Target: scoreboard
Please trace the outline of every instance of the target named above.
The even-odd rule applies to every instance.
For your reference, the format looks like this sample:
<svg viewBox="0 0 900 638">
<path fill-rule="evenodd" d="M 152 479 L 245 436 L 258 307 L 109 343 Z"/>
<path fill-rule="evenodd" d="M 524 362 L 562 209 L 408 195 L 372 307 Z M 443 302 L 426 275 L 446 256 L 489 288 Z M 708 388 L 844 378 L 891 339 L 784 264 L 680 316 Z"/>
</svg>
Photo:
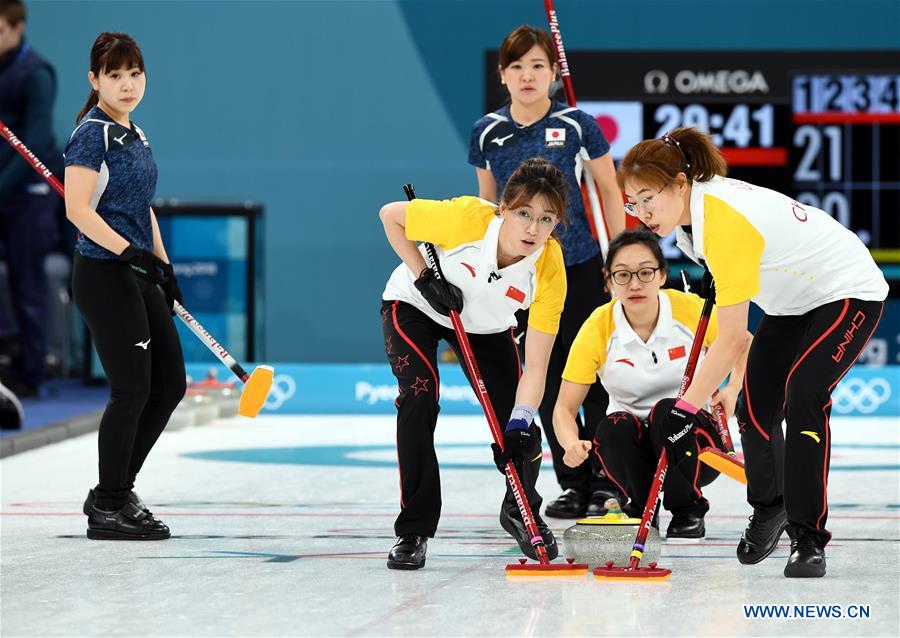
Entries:
<svg viewBox="0 0 900 638">
<path fill-rule="evenodd" d="M 710 133 L 729 164 L 729 175 L 783 192 L 804 203 L 819 207 L 856 232 L 879 262 L 900 262 L 900 51 L 835 52 L 685 51 L 634 52 L 626 51 L 572 51 L 567 54 L 579 107 L 595 117 L 611 143 L 614 160 L 620 160 L 632 145 L 682 126 L 695 126 Z M 488 52 L 486 59 L 486 110 L 496 110 L 508 97 L 496 80 L 497 52 Z M 665 243 L 670 257 L 681 257 L 669 237 Z"/>
</svg>

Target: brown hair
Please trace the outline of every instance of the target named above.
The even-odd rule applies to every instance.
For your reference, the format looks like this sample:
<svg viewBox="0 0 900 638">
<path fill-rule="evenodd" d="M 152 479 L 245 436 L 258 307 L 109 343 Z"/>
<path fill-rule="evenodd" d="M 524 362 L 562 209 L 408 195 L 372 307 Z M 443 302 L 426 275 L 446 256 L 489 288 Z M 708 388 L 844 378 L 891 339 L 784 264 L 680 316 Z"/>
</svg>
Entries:
<svg viewBox="0 0 900 638">
<path fill-rule="evenodd" d="M 501 70 L 506 68 L 512 63 L 522 58 L 530 49 L 536 45 L 540 46 L 547 55 L 547 58 L 551 65 L 556 64 L 555 50 L 551 39 L 546 30 L 526 25 L 522 25 L 511 32 L 504 40 L 500 48 L 498 64 Z"/>
<path fill-rule="evenodd" d="M 90 70 L 97 78 L 102 72 L 124 68 L 128 69 L 136 67 L 143 73 L 145 69 L 142 52 L 132 37 L 124 33 L 116 32 L 104 32 L 99 35 L 92 46 L 90 57 Z M 76 118 L 76 123 L 80 122 L 90 109 L 98 103 L 98 93 L 92 89 L 88 99 Z"/>
<path fill-rule="evenodd" d="M 0 18 L 4 18 L 8 22 L 11 27 L 16 27 L 26 19 L 26 10 L 21 0 L 0 0 Z"/>
<path fill-rule="evenodd" d="M 658 139 L 644 140 L 630 149 L 617 172 L 618 185 L 624 189 L 624 183 L 626 179 L 638 180 L 652 186 L 661 186 L 675 179 L 679 173 L 684 173 L 687 179 L 701 182 L 708 181 L 716 176 L 725 176 L 727 172 L 727 164 L 709 135 L 693 127 L 681 127 Z"/>
<path fill-rule="evenodd" d="M 567 205 L 567 195 L 568 189 L 565 177 L 562 172 L 549 161 L 543 158 L 531 158 L 526 160 L 516 168 L 505 185 L 501 200 L 509 209 L 524 205 L 536 196 L 543 196 L 556 214 L 560 224 L 564 227 L 568 226 Z"/>
</svg>

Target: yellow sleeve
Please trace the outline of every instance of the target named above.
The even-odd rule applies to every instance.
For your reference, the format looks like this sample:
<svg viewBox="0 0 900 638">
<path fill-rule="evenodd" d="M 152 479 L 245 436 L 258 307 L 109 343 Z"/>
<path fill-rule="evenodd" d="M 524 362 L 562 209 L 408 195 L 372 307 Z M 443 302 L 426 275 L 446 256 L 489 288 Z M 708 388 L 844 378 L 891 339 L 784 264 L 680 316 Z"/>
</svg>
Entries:
<svg viewBox="0 0 900 638">
<path fill-rule="evenodd" d="M 614 324 L 612 310 L 613 301 L 596 309 L 585 322 L 580 329 L 570 349 L 562 378 L 571 382 L 588 385 L 594 383 L 605 365 L 609 340 L 613 334 Z"/>
<path fill-rule="evenodd" d="M 562 250 L 557 240 L 551 237 L 547 242 L 543 252 L 536 263 L 536 289 L 534 299 L 529 309 L 528 325 L 547 334 L 558 334 L 560 319 L 567 291 L 567 283 Z"/>
<path fill-rule="evenodd" d="M 673 320 L 685 326 L 695 334 L 701 317 L 704 300 L 696 294 L 686 293 L 673 289 L 662 289 L 670 301 Z M 704 337 L 704 345 L 708 347 L 714 342 L 718 334 L 718 326 L 717 311 L 714 306 Z"/>
<path fill-rule="evenodd" d="M 756 228 L 738 211 L 722 200 L 707 193 L 704 197 L 704 210 L 703 249 L 709 268 L 715 278 L 716 296 L 717 304 L 721 306 L 735 305 L 749 300 L 759 293 L 761 258 L 765 245 L 765 240 Z"/>
<path fill-rule="evenodd" d="M 405 233 L 407 239 L 435 244 L 446 250 L 465 243 L 482 240 L 491 220 L 496 216 L 496 207 L 476 197 L 466 196 L 447 200 L 437 200 L 415 199 L 409 203 L 406 210 Z"/>
</svg>

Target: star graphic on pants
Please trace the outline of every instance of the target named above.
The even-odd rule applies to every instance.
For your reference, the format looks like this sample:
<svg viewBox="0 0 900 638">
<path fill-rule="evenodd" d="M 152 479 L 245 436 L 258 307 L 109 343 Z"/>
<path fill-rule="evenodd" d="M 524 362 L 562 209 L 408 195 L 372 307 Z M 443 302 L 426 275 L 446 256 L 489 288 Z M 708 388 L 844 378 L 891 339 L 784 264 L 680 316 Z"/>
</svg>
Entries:
<svg viewBox="0 0 900 638">
<path fill-rule="evenodd" d="M 397 373 L 401 373 L 406 366 L 410 365 L 409 360 L 409 355 L 405 355 L 403 356 L 398 356 L 397 361 Z"/>
<path fill-rule="evenodd" d="M 392 335 L 388 335 L 385 342 L 386 350 L 387 354 L 392 354 L 393 352 Z"/>
<path fill-rule="evenodd" d="M 428 392 L 428 383 L 429 379 L 420 379 L 417 375 L 415 383 L 409 387 L 414 391 L 416 397 L 421 392 Z"/>
<path fill-rule="evenodd" d="M 621 412 L 617 412 L 610 415 L 613 424 L 617 424 L 621 421 L 627 421 L 629 417 L 625 414 Z"/>
</svg>

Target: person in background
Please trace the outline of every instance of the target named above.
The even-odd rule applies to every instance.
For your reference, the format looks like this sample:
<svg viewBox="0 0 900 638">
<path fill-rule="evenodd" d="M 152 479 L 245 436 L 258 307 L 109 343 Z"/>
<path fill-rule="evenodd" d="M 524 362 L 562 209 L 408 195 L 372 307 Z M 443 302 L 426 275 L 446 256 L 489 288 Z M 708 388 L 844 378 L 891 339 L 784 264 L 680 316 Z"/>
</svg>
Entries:
<svg viewBox="0 0 900 638">
<path fill-rule="evenodd" d="M 552 41 L 545 30 L 523 25 L 511 32 L 501 45 L 498 72 L 511 97 L 509 103 L 477 120 L 472 132 L 468 162 L 475 167 L 480 198 L 494 202 L 512 173 L 523 159 L 534 156 L 546 158 L 564 174 L 569 190 L 567 217 L 570 225 L 560 232 L 568 288 L 558 336 L 550 359 L 545 393 L 538 412 L 551 450 L 557 479 L 564 493 L 546 506 L 546 515 L 560 518 L 579 518 L 585 515 L 603 515 L 606 498 L 618 496 L 615 485 L 606 477 L 594 475 L 589 462 L 572 469 L 562 461 L 565 451 L 557 441 L 553 426 L 553 413 L 568 352 L 580 327 L 593 310 L 610 299 L 604 288 L 602 257 L 598 242 L 592 234 L 580 187 L 582 171 L 588 170 L 596 182 L 611 237 L 616 236 L 625 226 L 622 195 L 616 183 L 614 166 L 609 144 L 593 116 L 551 98 L 550 91 L 557 69 Z M 584 402 L 585 423 L 578 419 L 579 437 L 589 441 L 595 424 L 605 416 L 608 398 L 602 384 L 594 383 Z"/>
<path fill-rule="evenodd" d="M 12 307 L 12 317 L 6 315 L 5 308 L 0 308 L 0 347 L 8 354 L 12 347 L 13 322 L 17 328 L 19 355 L 13 359 L 12 375 L 3 379 L 7 386 L 21 398 L 36 396 L 46 369 L 48 297 L 44 261 L 59 236 L 56 212 L 59 202 L 58 196 L 44 180 L 12 146 L 0 142 L 0 258 L 6 262 Z M 57 88 L 54 69 L 25 39 L 26 11 L 21 0 L 0 0 L 0 118 L 32 152 L 56 174 L 60 173 L 61 159 L 52 136 L 52 110 Z"/>
<path fill-rule="evenodd" d="M 168 259 L 151 202 L 156 189 L 157 167 L 145 132 L 131 121 L 131 115 L 143 98 L 146 85 L 144 59 L 135 41 L 125 33 L 100 33 L 91 49 L 89 81 L 93 87 L 65 149 L 67 218 L 79 229 L 73 273 L 73 297 L 90 331 L 110 386 L 110 399 L 101 420 L 99 432 L 99 484 L 89 492 L 82 511 L 88 516 L 87 537 L 96 540 L 159 540 L 169 538 L 170 529 L 151 513 L 133 490 L 136 477 L 186 389 L 183 354 L 173 318 L 174 301 L 183 301 L 173 269 Z"/>
</svg>

